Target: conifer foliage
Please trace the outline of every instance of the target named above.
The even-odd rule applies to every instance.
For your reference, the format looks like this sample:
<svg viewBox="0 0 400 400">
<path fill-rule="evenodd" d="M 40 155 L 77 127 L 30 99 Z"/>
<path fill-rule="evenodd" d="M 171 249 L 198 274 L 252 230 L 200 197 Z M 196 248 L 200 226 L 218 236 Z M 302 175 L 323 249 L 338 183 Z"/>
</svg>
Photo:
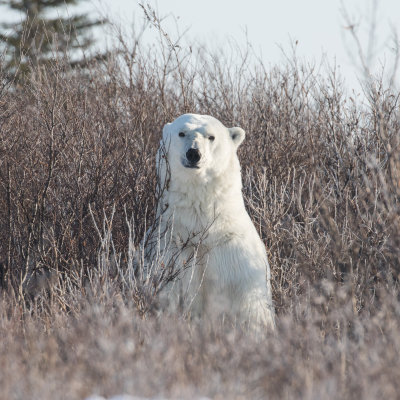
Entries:
<svg viewBox="0 0 400 400">
<path fill-rule="evenodd" d="M 84 50 L 93 45 L 94 41 L 90 33 L 91 28 L 106 22 L 100 19 L 91 19 L 85 14 L 76 14 L 70 15 L 68 6 L 74 6 L 81 2 L 80 0 L 0 0 L 0 5 L 21 13 L 22 17 L 20 21 L 11 23 L 6 21 L 0 23 L 1 30 L 0 35 L 0 45 L 3 55 L 2 64 L 8 78 L 14 78 L 18 81 L 24 80 L 33 69 L 55 60 L 61 55 L 71 55 L 69 63 L 73 65 L 82 65 L 91 60 L 86 57 L 81 59 L 75 50 L 80 49 Z"/>
</svg>

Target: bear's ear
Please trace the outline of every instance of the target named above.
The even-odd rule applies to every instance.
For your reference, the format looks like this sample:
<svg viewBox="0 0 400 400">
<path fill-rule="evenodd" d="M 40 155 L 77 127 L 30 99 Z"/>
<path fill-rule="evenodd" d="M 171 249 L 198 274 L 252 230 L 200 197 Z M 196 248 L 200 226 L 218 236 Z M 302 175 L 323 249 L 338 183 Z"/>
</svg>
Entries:
<svg viewBox="0 0 400 400">
<path fill-rule="evenodd" d="M 243 141 L 245 137 L 245 132 L 242 128 L 238 127 L 233 127 L 228 129 L 229 131 L 230 136 L 236 147 L 238 147 Z"/>
<path fill-rule="evenodd" d="M 165 142 L 166 141 L 170 138 L 170 129 L 171 123 L 168 123 L 164 125 L 163 130 L 162 138 Z"/>
</svg>

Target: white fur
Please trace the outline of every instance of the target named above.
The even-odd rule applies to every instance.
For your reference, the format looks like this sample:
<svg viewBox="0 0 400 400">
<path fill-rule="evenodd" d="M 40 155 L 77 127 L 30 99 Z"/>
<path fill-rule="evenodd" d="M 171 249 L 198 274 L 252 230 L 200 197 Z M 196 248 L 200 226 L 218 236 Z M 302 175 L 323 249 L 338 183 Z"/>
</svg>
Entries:
<svg viewBox="0 0 400 400">
<path fill-rule="evenodd" d="M 165 126 L 159 152 L 159 176 L 161 184 L 166 186 L 159 205 L 158 212 L 165 237 L 172 238 L 172 246 L 166 238 L 161 245 L 165 248 L 169 246 L 170 257 L 180 249 L 181 255 L 176 262 L 183 263 L 191 258 L 195 252 L 195 262 L 167 289 L 175 306 L 183 303 L 192 315 L 205 316 L 215 312 L 228 314 L 234 317 L 238 322 L 252 326 L 274 325 L 274 311 L 271 298 L 270 271 L 265 248 L 245 208 L 243 199 L 240 166 L 236 151 L 246 135 L 241 128 L 227 128 L 218 120 L 210 116 L 191 114 L 185 114 Z M 199 149 L 201 156 L 198 169 L 184 167 L 187 162 L 186 153 L 189 148 Z M 215 137 L 214 141 L 209 140 L 210 135 Z M 180 131 L 184 133 L 184 137 L 179 136 Z"/>
</svg>

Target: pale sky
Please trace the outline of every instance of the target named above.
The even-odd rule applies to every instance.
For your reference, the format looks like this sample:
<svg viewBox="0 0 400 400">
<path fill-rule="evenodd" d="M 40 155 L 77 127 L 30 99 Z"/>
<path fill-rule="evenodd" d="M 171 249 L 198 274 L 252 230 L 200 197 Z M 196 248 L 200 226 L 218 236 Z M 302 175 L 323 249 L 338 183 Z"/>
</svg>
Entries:
<svg viewBox="0 0 400 400">
<path fill-rule="evenodd" d="M 349 88 L 359 88 L 355 75 L 357 68 L 349 53 L 355 55 L 356 47 L 351 39 L 341 12 L 345 8 L 358 28 L 362 42 L 367 50 L 368 34 L 372 13 L 372 5 L 377 2 L 378 8 L 376 15 L 376 47 L 374 51 L 376 66 L 379 62 L 389 64 L 393 56 L 393 44 L 391 40 L 392 29 L 400 30 L 400 0 L 324 0 L 203 0 L 199 1 L 189 0 L 148 0 L 149 4 L 156 8 L 161 16 L 165 16 L 164 27 L 174 37 L 177 24 L 181 32 L 188 28 L 186 35 L 188 44 L 192 40 L 215 48 L 224 46 L 228 38 L 244 44 L 247 38 L 257 54 L 261 54 L 265 65 L 275 65 L 283 62 L 282 49 L 290 54 L 291 42 L 298 41 L 297 53 L 300 58 L 310 62 L 318 62 L 323 58 L 331 64 L 336 63 L 345 78 Z M 143 18 L 143 13 L 138 5 L 139 0 L 87 0 L 77 7 L 77 11 L 84 11 L 96 16 L 98 12 L 104 13 L 128 30 L 135 20 L 139 24 Z M 15 14 L 8 13 L 3 6 L 0 10 L 0 22 L 15 19 Z M 150 42 L 155 39 L 150 32 L 144 40 Z M 100 38 L 100 43 L 104 43 L 104 38 Z"/>
</svg>

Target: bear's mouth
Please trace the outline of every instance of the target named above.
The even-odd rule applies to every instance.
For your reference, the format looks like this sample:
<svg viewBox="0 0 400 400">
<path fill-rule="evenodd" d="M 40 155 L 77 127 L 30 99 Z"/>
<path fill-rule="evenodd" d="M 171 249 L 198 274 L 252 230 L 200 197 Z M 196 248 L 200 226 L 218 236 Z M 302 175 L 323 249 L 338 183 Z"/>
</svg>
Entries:
<svg viewBox="0 0 400 400">
<path fill-rule="evenodd" d="M 196 169 L 200 169 L 200 167 L 197 163 L 195 164 L 190 163 L 182 162 L 182 164 L 185 168 Z"/>
</svg>

